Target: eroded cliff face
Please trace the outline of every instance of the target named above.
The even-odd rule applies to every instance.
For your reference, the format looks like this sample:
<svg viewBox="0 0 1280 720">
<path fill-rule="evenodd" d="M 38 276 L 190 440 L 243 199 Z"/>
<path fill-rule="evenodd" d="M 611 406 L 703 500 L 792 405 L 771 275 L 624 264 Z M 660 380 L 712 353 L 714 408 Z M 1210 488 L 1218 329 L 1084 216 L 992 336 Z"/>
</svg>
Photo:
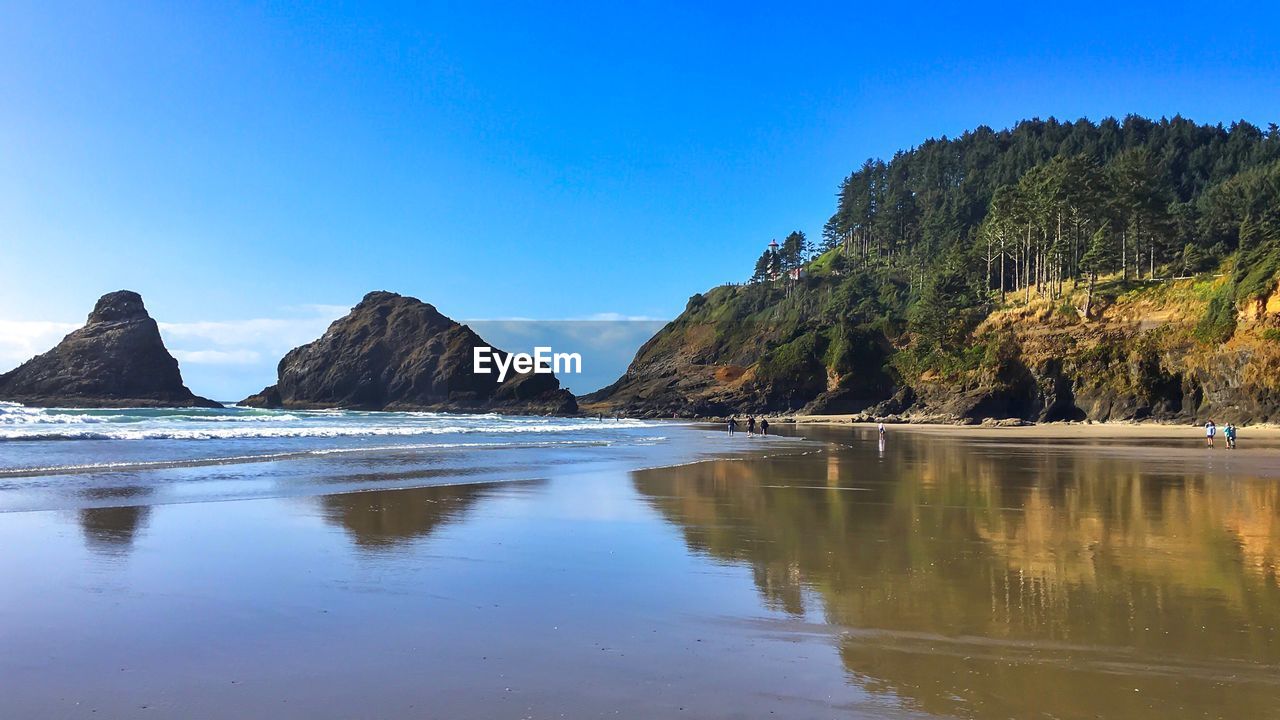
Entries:
<svg viewBox="0 0 1280 720">
<path fill-rule="evenodd" d="M 320 339 L 289 351 L 278 365 L 278 382 L 240 403 L 260 407 L 397 410 L 488 411 L 571 414 L 578 410 L 573 397 L 552 374 L 509 375 L 501 384 L 496 375 L 473 373 L 473 348 L 489 345 L 474 332 L 438 312 L 434 307 L 415 298 L 382 291 L 369 293 L 349 314 L 334 322 Z"/>
<path fill-rule="evenodd" d="M 1220 343 L 1198 337 L 1197 323 L 1204 311 L 1204 297 L 1215 282 L 1186 280 L 1133 291 L 1104 303 L 1088 321 L 1045 302 L 992 313 L 975 332 L 975 342 L 986 347 L 984 359 L 976 367 L 947 373 L 927 372 L 903 378 L 913 397 L 900 407 L 873 407 L 870 414 L 899 414 L 903 419 L 928 418 L 971 420 L 1008 417 L 1034 421 L 1091 420 L 1227 421 L 1249 423 L 1280 421 L 1280 314 L 1265 310 L 1280 303 L 1267 299 L 1240 310 L 1232 337 Z"/>
<path fill-rule="evenodd" d="M 1227 421 L 1244 423 L 1280 421 L 1280 292 L 1240 309 L 1234 333 L 1224 342 L 1207 342 L 1196 333 L 1215 279 L 1151 284 L 1108 298 L 1096 298 L 1086 321 L 1071 302 L 1034 301 L 993 312 L 975 330 L 965 363 L 951 367 L 913 367 L 904 351 L 909 340 L 822 320 L 790 296 L 802 312 L 782 312 L 776 303 L 749 315 L 732 311 L 736 296 L 750 289 L 721 287 L 690 307 L 641 349 L 625 375 L 615 384 L 582 400 L 589 407 L 653 416 L 719 416 L 734 413 L 865 413 L 868 419 L 963 422 L 1011 418 L 1032 421 L 1094 420 Z"/>
<path fill-rule="evenodd" d="M 69 334 L 53 349 L 0 376 L 0 399 L 31 406 L 92 407 L 221 407 L 218 403 L 195 395 L 183 384 L 177 360 L 165 348 L 156 323 L 149 315 L 138 292 L 123 290 L 101 296 L 83 327 Z"/>
</svg>

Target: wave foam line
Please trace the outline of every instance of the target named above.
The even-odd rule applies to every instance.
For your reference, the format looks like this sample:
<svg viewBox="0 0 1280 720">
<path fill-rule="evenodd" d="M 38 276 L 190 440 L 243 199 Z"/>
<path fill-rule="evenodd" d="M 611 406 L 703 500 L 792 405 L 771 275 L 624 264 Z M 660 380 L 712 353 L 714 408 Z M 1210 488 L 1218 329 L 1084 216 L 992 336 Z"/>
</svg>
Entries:
<svg viewBox="0 0 1280 720">
<path fill-rule="evenodd" d="M 117 440 L 191 440 L 321 438 L 440 435 L 485 433 L 493 434 L 548 433 L 590 431 L 590 425 L 548 423 L 513 425 L 452 425 L 435 427 L 422 425 L 378 426 L 266 427 L 170 428 L 130 429 L 126 428 L 60 429 L 33 427 L 18 427 L 0 428 L 0 441 Z M 614 429 L 632 429 L 652 426 L 638 423 L 631 425 L 613 425 Z"/>
<path fill-rule="evenodd" d="M 582 447 L 608 447 L 615 443 L 605 440 L 563 440 L 559 441 L 538 441 L 519 443 L 490 442 L 466 443 L 431 443 L 350 448 L 335 448 L 177 460 L 111 462 L 20 468 L 0 469 L 0 477 L 20 477 L 107 471 L 151 470 L 275 461 L 320 456 L 380 452 L 443 449 L 476 449 L 483 448 L 506 449 L 521 449 L 575 446 Z"/>
</svg>

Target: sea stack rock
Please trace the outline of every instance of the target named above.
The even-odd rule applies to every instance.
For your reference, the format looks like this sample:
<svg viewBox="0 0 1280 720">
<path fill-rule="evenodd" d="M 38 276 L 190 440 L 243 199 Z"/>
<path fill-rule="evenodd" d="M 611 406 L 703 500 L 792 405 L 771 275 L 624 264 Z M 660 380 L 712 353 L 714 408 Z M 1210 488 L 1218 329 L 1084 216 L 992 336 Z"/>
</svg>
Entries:
<svg viewBox="0 0 1280 720">
<path fill-rule="evenodd" d="M 54 349 L 33 358 L 12 371 L 0 375 L 0 399 L 30 406 L 55 407 L 222 407 L 218 403 L 195 395 L 184 385 L 177 361 L 165 348 L 156 322 L 149 316 L 139 293 L 123 290 L 101 296 L 83 327 L 69 334 Z"/>
<path fill-rule="evenodd" d="M 473 348 L 489 345 L 467 326 L 455 322 L 419 299 L 382 291 L 370 292 L 345 316 L 334 322 L 320 339 L 289 351 L 278 365 L 278 383 L 240 402 L 247 406 L 302 409 L 337 408 L 376 410 L 489 411 L 538 414 L 572 414 L 577 412 L 576 400 L 552 374 L 510 375 L 500 384 L 496 374 L 473 373 Z"/>
</svg>

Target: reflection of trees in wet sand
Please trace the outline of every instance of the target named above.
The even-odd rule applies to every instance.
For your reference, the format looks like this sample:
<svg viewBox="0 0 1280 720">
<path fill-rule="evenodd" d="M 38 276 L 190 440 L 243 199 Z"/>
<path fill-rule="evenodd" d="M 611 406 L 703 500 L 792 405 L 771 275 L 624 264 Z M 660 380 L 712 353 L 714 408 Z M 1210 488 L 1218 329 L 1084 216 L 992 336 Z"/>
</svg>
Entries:
<svg viewBox="0 0 1280 720">
<path fill-rule="evenodd" d="M 80 509 L 77 514 L 79 524 L 87 546 L 92 550 L 112 555 L 124 554 L 129 551 L 138 532 L 145 528 L 150 516 L 151 508 L 146 505 L 108 507 L 89 507 Z M 142 496 L 147 493 L 139 488 L 108 488 L 88 491 L 83 494 L 88 500 L 97 502 Z"/>
<path fill-rule="evenodd" d="M 384 547 L 427 536 L 438 526 L 456 518 L 490 490 L 485 485 L 455 485 L 401 489 L 379 490 L 330 495 L 321 497 L 324 516 L 328 521 L 341 526 L 349 533 L 357 545 L 368 548 Z"/>
<path fill-rule="evenodd" d="M 749 565 L 769 606 L 794 614 L 804 613 L 805 590 L 817 595 L 828 623 L 872 631 L 847 633 L 839 643 L 847 670 L 863 684 L 893 691 L 926 710 L 964 714 L 1025 716 L 1041 710 L 1067 716 L 1102 714 L 1131 717 L 1198 707 L 1243 717 L 1270 713 L 1280 694 L 1273 664 L 1280 662 L 1280 592 L 1275 571 L 1280 539 L 1280 493 L 1275 484 L 1223 478 L 1143 474 L 1140 462 L 1059 449 L 1001 449 L 903 436 L 891 443 L 884 462 L 858 448 L 812 456 L 745 462 L 728 461 L 634 473 L 636 487 L 680 529 L 694 550 Z"/>
</svg>

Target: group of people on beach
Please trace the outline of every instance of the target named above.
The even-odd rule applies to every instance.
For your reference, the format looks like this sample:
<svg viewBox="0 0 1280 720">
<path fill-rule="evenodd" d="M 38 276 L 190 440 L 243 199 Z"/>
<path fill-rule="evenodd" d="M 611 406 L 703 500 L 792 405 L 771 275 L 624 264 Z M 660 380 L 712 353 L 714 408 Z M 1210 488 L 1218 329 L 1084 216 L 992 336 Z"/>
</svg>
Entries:
<svg viewBox="0 0 1280 720">
<path fill-rule="evenodd" d="M 756 435 L 758 426 L 760 436 L 767 436 L 769 425 L 768 419 L 762 417 L 758 424 L 754 416 L 748 416 L 746 421 L 747 435 L 750 437 Z M 736 416 L 730 416 L 727 421 L 727 433 L 732 436 L 738 428 L 738 422 Z M 886 436 L 886 428 L 882 421 L 878 426 L 879 441 L 883 444 Z"/>
<path fill-rule="evenodd" d="M 754 416 L 748 416 L 746 423 L 748 437 L 756 436 L 758 426 L 760 436 L 767 436 L 769 425 L 767 418 L 761 418 L 758 425 Z M 738 425 L 736 416 L 730 416 L 727 423 L 728 434 L 733 435 L 737 429 Z"/>
<path fill-rule="evenodd" d="M 759 436 L 767 436 L 769 425 L 768 419 L 761 418 L 758 424 L 755 416 L 749 416 L 746 420 L 746 432 L 749 437 L 757 435 L 757 427 Z M 1229 422 L 1221 429 L 1226 443 L 1226 449 L 1236 449 L 1237 429 L 1235 425 Z M 1218 427 L 1213 420 L 1209 419 L 1205 426 L 1207 448 L 1214 448 Z M 736 416 L 730 416 L 727 421 L 727 433 L 732 436 L 738 429 L 738 422 Z M 880 441 L 883 445 L 886 435 L 886 428 L 882 421 L 877 428 Z"/>
<path fill-rule="evenodd" d="M 1225 439 L 1227 449 L 1236 449 L 1236 444 L 1237 428 L 1229 421 L 1223 429 L 1223 435 Z M 1206 438 L 1206 447 L 1212 448 L 1215 447 L 1215 438 L 1218 429 L 1212 418 L 1205 424 Z"/>
</svg>

